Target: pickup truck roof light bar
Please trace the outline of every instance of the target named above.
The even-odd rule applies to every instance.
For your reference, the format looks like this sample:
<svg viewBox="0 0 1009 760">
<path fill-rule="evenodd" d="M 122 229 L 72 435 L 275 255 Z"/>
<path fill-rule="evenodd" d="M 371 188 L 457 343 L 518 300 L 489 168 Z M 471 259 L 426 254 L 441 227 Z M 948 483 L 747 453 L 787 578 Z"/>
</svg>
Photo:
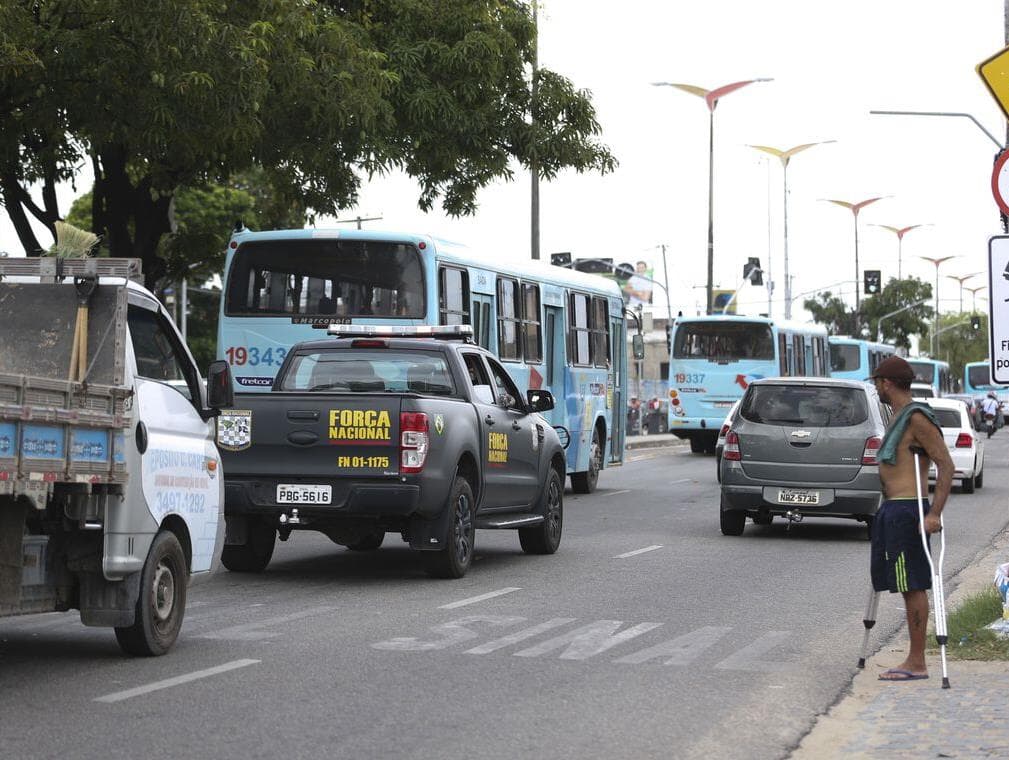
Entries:
<svg viewBox="0 0 1009 760">
<path fill-rule="evenodd" d="M 382 325 L 353 325 L 331 324 L 327 330 L 328 334 L 338 337 L 363 338 L 432 338 L 452 340 L 472 341 L 473 329 L 471 325 L 440 325 L 404 326 Z"/>
</svg>

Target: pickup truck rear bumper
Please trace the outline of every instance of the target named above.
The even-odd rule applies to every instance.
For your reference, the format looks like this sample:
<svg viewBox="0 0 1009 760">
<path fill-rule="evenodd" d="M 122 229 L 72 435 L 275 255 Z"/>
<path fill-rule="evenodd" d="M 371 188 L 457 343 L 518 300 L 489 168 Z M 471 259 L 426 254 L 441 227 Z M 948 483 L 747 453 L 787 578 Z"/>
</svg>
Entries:
<svg viewBox="0 0 1009 760">
<path fill-rule="evenodd" d="M 340 481 L 331 482 L 332 492 L 332 503 L 327 505 L 313 504 L 278 504 L 276 500 L 277 484 L 281 482 L 292 483 L 292 479 L 281 480 L 257 480 L 230 480 L 226 482 L 225 495 L 225 514 L 234 516 L 251 514 L 274 515 L 289 512 L 295 507 L 301 516 L 348 516 L 374 517 L 389 516 L 410 516 L 416 513 L 425 513 L 420 504 L 421 488 L 418 484 Z M 443 508 L 443 503 L 427 515 L 431 516 Z"/>
</svg>

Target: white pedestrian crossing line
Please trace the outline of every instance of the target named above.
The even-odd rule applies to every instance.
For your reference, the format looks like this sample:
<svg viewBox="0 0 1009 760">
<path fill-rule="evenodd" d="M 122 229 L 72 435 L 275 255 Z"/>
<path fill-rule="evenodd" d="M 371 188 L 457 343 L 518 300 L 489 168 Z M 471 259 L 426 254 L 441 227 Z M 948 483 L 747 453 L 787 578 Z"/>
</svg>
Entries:
<svg viewBox="0 0 1009 760">
<path fill-rule="evenodd" d="M 501 589 L 443 605 L 437 609 L 454 609 L 476 603 L 521 590 L 521 587 L 508 587 Z"/>
<path fill-rule="evenodd" d="M 627 558 L 663 548 L 663 545 L 653 545 L 621 554 L 612 557 L 615 559 L 620 559 Z"/>
<path fill-rule="evenodd" d="M 94 699 L 93 701 L 105 703 L 115 703 L 153 692 L 184 684 L 259 663 L 261 660 L 251 659 L 240 659 L 214 667 L 182 675 L 126 690 L 112 693 Z"/>
</svg>

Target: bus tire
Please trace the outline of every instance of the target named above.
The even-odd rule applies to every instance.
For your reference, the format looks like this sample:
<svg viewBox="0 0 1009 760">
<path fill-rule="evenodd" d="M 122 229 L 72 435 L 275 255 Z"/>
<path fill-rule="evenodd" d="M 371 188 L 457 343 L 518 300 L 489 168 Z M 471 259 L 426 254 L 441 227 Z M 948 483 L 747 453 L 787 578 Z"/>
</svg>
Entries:
<svg viewBox="0 0 1009 760">
<path fill-rule="evenodd" d="M 475 528 L 474 514 L 475 508 L 472 488 L 465 478 L 457 474 L 451 490 L 447 507 L 451 511 L 443 548 L 435 551 L 425 551 L 421 552 L 426 572 L 432 577 L 441 578 L 460 578 L 465 575 L 472 561 L 474 548 Z"/>
<path fill-rule="evenodd" d="M 576 472 L 571 474 L 571 481 L 573 492 L 583 494 L 589 494 L 595 492 L 598 482 L 599 472 L 602 467 L 603 446 L 599 429 L 597 426 L 593 432 L 588 465 L 588 469 L 583 472 Z"/>
<path fill-rule="evenodd" d="M 188 566 L 185 555 L 177 537 L 170 531 L 162 530 L 155 537 L 141 572 L 140 589 L 135 609 L 135 620 L 131 626 L 115 627 L 115 635 L 120 646 L 124 652 L 138 656 L 158 656 L 166 653 L 175 642 L 182 625 L 184 615 L 188 582 Z"/>
<path fill-rule="evenodd" d="M 249 518 L 247 542 L 243 544 L 225 545 L 222 551 L 222 565 L 231 572 L 244 572 L 255 573 L 263 571 L 270 562 L 275 546 L 277 531 L 271 526 L 259 521 Z"/>
<path fill-rule="evenodd" d="M 551 466 L 540 501 L 540 512 L 545 520 L 538 525 L 528 528 L 520 528 L 518 532 L 521 547 L 525 553 L 547 555 L 555 553 L 560 544 L 563 524 L 563 486 L 561 477 Z"/>
<path fill-rule="evenodd" d="M 689 439 L 690 447 L 692 453 L 702 453 L 704 450 L 704 443 L 700 435 L 691 435 Z"/>
</svg>

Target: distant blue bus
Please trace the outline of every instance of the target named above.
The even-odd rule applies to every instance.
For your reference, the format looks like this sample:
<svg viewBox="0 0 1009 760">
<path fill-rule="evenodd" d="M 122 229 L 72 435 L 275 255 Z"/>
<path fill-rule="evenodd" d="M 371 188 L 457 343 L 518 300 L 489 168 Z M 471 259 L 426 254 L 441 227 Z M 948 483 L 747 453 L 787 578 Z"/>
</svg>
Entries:
<svg viewBox="0 0 1009 760">
<path fill-rule="evenodd" d="M 678 437 L 689 440 L 692 452 L 713 452 L 720 427 L 728 411 L 754 379 L 779 376 L 827 376 L 827 332 L 822 326 L 757 317 L 725 315 L 676 318 L 672 333 L 672 347 L 669 369 L 669 430 Z"/>
<path fill-rule="evenodd" d="M 952 377 L 948 362 L 940 360 L 920 357 L 914 357 L 907 360 L 915 374 L 914 382 L 928 384 L 932 386 L 935 396 L 940 397 L 954 392 Z"/>
<path fill-rule="evenodd" d="M 896 347 L 888 344 L 841 336 L 829 336 L 828 341 L 830 356 L 830 376 L 867 381 L 881 361 L 896 353 Z"/>
<path fill-rule="evenodd" d="M 536 262 L 514 264 L 424 235 L 354 230 L 316 229 L 252 232 L 244 229 L 234 233 L 227 248 L 219 319 L 217 355 L 231 364 L 238 408 L 243 394 L 270 391 L 274 376 L 292 343 L 321 337 L 313 327 L 333 324 L 472 325 L 476 342 L 494 352 L 524 393 L 529 388 L 548 388 L 556 399 L 556 408 L 545 415 L 552 424 L 568 430 L 567 466 L 575 491 L 594 491 L 599 470 L 623 461 L 627 416 L 627 336 L 622 294 L 615 280 Z"/>
<path fill-rule="evenodd" d="M 1009 386 L 992 383 L 990 368 L 990 359 L 982 361 L 966 363 L 964 369 L 963 389 L 962 393 L 977 397 L 986 395 L 989 391 L 994 391 L 1001 401 L 1009 400 Z"/>
</svg>

